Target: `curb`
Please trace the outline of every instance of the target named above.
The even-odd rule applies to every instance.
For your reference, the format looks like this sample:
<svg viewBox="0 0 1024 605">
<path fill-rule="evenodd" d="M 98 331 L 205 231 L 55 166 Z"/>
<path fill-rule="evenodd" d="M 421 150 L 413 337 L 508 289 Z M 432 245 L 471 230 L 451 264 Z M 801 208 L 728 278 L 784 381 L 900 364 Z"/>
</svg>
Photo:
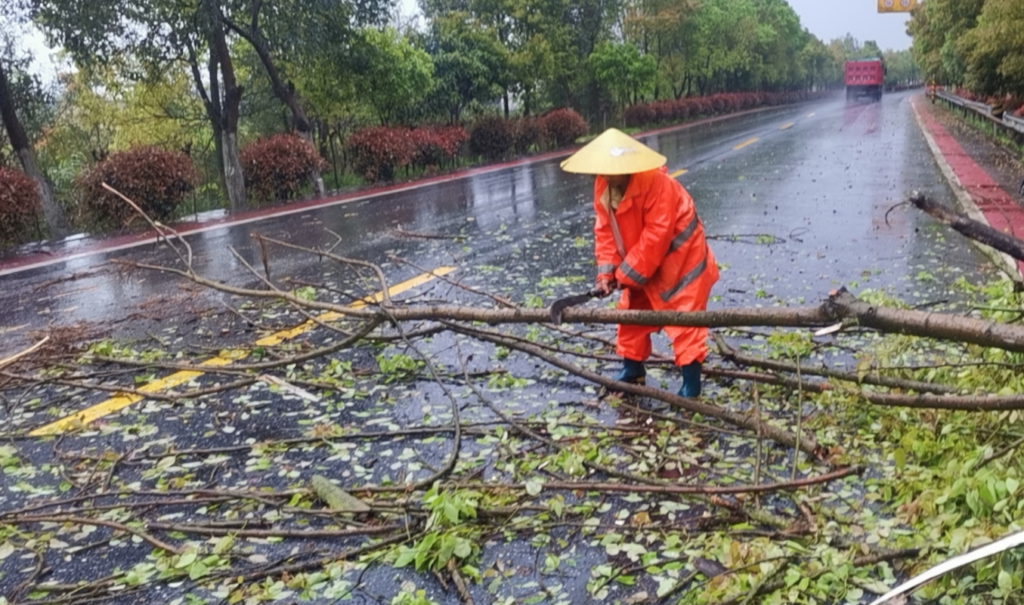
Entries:
<svg viewBox="0 0 1024 605">
<path fill-rule="evenodd" d="M 957 173 L 947 160 L 945 155 L 936 140 L 934 132 L 930 129 L 917 105 L 917 97 L 911 97 L 909 101 L 916 120 L 940 170 L 947 180 L 965 214 L 974 220 L 991 227 L 992 225 Z M 1024 281 L 1024 261 L 1019 262 L 1011 256 L 971 239 L 972 244 L 993 261 L 997 268 L 1013 281 L 1019 283 Z M 965 158 L 980 169 L 965 153 Z"/>
<path fill-rule="evenodd" d="M 280 217 L 332 206 L 364 201 L 389 194 L 400 193 L 428 185 L 459 180 L 513 167 L 531 165 L 572 154 L 579 148 L 573 147 L 510 161 L 464 169 L 451 173 L 364 189 L 324 198 L 299 201 L 263 209 L 254 209 L 235 215 L 203 222 L 183 222 L 171 226 L 180 236 L 189 235 L 256 222 L 264 219 Z M 75 251 L 73 247 L 66 254 L 37 252 L 23 257 L 14 257 L 7 260 L 0 259 L 0 277 L 71 261 L 98 254 L 113 252 L 158 242 L 162 237 L 148 230 L 143 232 L 110 237 L 98 240 Z M 696 121 L 637 133 L 631 136 L 639 138 L 671 132 L 775 110 L 802 106 L 816 101 L 804 101 L 788 105 L 770 106 L 702 119 Z"/>
</svg>

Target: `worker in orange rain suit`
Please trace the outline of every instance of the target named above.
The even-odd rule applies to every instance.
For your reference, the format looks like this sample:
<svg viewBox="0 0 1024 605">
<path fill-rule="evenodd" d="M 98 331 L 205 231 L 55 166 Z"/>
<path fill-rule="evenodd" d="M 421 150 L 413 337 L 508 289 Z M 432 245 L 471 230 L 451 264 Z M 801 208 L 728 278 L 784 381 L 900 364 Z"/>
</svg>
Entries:
<svg viewBox="0 0 1024 605">
<path fill-rule="evenodd" d="M 618 309 L 694 311 L 705 310 L 712 287 L 719 279 L 719 272 L 691 197 L 679 182 L 669 176 L 665 168 L 666 158 L 616 129 L 610 129 L 561 164 L 567 172 L 596 175 L 594 193 L 597 285 L 606 297 L 618 288 L 623 291 Z M 664 327 L 672 342 L 676 365 L 681 368 L 683 383 L 678 393 L 685 397 L 699 397 L 701 390 L 701 366 L 707 355 L 707 328 Z M 615 380 L 642 384 L 647 376 L 643 363 L 652 354 L 651 335 L 664 328 L 651 326 L 619 325 L 617 337 L 617 353 L 624 358 L 624 367 Z"/>
</svg>

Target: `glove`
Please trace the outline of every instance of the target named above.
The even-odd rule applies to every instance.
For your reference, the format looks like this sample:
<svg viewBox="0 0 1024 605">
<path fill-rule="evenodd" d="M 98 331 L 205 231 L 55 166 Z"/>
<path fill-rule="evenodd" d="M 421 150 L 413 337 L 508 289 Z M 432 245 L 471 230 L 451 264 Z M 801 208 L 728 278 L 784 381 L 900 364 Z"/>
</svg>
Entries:
<svg viewBox="0 0 1024 605">
<path fill-rule="evenodd" d="M 611 279 L 604 279 L 598 280 L 596 289 L 601 292 L 601 298 L 607 297 L 620 287 L 617 281 L 613 278 Z"/>
</svg>

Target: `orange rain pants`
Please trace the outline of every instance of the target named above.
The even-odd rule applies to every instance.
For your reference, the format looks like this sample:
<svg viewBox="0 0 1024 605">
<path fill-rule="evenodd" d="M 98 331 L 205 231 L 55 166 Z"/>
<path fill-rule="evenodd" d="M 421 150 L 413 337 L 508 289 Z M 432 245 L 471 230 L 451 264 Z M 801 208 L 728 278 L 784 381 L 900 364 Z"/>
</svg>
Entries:
<svg viewBox="0 0 1024 605">
<path fill-rule="evenodd" d="M 665 167 L 632 175 L 626 191 L 614 215 L 619 237 L 615 236 L 606 192 L 608 187 L 604 178 L 598 176 L 595 181 L 595 251 L 598 268 L 598 281 L 609 281 L 614 278 L 624 288 L 619 309 L 695 311 L 705 310 L 712 286 L 718 281 L 719 273 L 714 256 L 706 241 L 703 226 L 697 215 L 693 200 L 680 183 L 667 175 Z M 703 361 L 707 355 L 707 328 L 665 327 L 665 331 L 672 341 L 676 365 L 683 366 L 695 361 Z M 652 354 L 650 336 L 663 328 L 651 326 L 635 326 L 619 325 L 616 352 L 627 360 L 644 361 Z"/>
</svg>

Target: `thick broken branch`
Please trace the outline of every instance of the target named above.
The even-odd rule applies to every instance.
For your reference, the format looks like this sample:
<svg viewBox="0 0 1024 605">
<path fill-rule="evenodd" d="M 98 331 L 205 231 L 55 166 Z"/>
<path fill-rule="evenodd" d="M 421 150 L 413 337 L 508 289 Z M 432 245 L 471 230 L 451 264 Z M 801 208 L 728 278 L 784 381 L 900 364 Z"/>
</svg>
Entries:
<svg viewBox="0 0 1024 605">
<path fill-rule="evenodd" d="M 861 326 L 888 332 L 955 341 L 1024 353 L 1024 326 L 1013 325 L 937 313 L 877 307 L 859 300 L 842 288 L 820 306 L 795 308 L 741 308 L 699 312 L 643 311 L 573 308 L 564 310 L 563 321 L 571 323 L 698 327 L 739 327 L 760 326 L 783 327 L 817 327 L 845 319 L 856 321 Z M 450 305 L 427 305 L 411 307 L 389 308 L 388 318 L 397 321 L 437 320 L 443 318 L 456 321 L 495 324 L 544 324 L 550 322 L 550 311 L 546 309 L 488 309 Z M 227 293 L 261 299 L 274 299 L 294 303 L 308 308 L 365 318 L 377 316 L 379 311 L 371 308 L 357 309 L 319 301 L 308 301 L 288 292 L 270 292 L 233 286 L 167 267 L 136 263 L 137 267 L 176 274 L 203 286 Z"/>
<path fill-rule="evenodd" d="M 949 209 L 929 199 L 916 191 L 910 198 L 911 204 L 948 226 L 967 237 L 1011 256 L 1020 261 L 1024 261 L 1024 241 L 1003 232 L 997 230 L 988 225 L 972 219 L 961 213 Z"/>
</svg>

